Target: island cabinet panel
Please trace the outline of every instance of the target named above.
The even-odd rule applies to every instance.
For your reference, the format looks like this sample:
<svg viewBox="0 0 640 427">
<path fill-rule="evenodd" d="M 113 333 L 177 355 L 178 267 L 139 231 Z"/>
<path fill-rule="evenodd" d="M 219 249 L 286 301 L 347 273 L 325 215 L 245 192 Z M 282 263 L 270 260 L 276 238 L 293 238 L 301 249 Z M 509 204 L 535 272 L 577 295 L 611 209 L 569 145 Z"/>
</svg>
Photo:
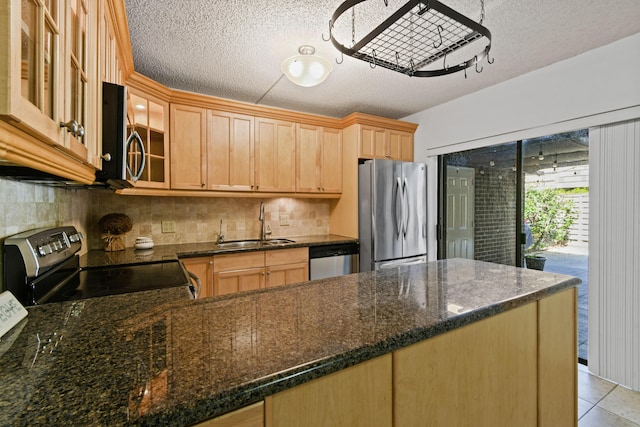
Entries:
<svg viewBox="0 0 640 427">
<path fill-rule="evenodd" d="M 537 426 L 537 306 L 535 302 L 446 333 L 397 351 L 393 353 L 394 425 L 403 427 L 422 426 Z"/>
<path fill-rule="evenodd" d="M 207 123 L 206 110 L 202 108 L 176 104 L 170 104 L 170 151 L 171 155 L 170 162 L 171 167 L 170 174 L 170 186 L 174 189 L 194 190 L 204 189 L 206 185 L 207 158 L 206 141 L 206 129 Z"/>
<path fill-rule="evenodd" d="M 262 401 L 254 404 L 215 418 L 196 425 L 193 427 L 264 427 L 264 404 Z"/>
<path fill-rule="evenodd" d="M 255 122 L 255 190 L 263 192 L 295 192 L 296 164 L 296 123 L 256 117 Z"/>
<path fill-rule="evenodd" d="M 576 288 L 572 288 L 555 295 L 538 301 L 539 317 L 539 354 L 538 389 L 539 409 L 539 427 L 566 426 L 575 426 L 577 418 L 577 327 Z"/>
<path fill-rule="evenodd" d="M 392 427 L 392 356 L 388 354 L 331 374 L 265 398 L 265 427 L 272 427 L 330 427 L 339 426 L 362 427 Z"/>
</svg>

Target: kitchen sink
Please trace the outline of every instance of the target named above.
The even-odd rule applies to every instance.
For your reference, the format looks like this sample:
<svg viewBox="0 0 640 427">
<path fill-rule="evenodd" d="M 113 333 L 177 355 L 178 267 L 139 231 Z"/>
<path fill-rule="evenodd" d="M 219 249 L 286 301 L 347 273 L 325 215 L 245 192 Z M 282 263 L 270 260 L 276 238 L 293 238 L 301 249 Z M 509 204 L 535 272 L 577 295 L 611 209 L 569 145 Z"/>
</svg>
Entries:
<svg viewBox="0 0 640 427">
<path fill-rule="evenodd" d="M 231 241 L 219 243 L 216 245 L 220 248 L 227 249 L 236 249 L 249 248 L 253 248 L 261 246 L 261 240 L 239 240 L 237 241 Z"/>
<path fill-rule="evenodd" d="M 273 245 L 280 245 L 294 243 L 296 242 L 294 240 L 286 239 L 268 239 L 263 242 L 263 244 L 268 246 Z"/>
<path fill-rule="evenodd" d="M 263 246 L 274 246 L 295 243 L 295 241 L 288 239 L 269 239 L 264 241 L 256 239 L 252 239 L 248 240 L 240 240 L 223 242 L 217 244 L 217 247 L 221 249 L 245 249 L 255 248 Z"/>
</svg>

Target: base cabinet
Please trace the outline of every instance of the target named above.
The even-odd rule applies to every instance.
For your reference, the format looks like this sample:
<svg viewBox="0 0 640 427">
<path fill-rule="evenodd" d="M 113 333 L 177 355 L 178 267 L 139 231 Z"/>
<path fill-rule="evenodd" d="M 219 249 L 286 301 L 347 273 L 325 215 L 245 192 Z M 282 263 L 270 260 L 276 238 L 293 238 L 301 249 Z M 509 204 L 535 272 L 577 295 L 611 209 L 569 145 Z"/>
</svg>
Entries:
<svg viewBox="0 0 640 427">
<path fill-rule="evenodd" d="M 267 251 L 261 251 L 245 253 L 218 255 L 214 257 L 213 280 L 213 295 L 222 295 L 270 287 L 297 283 L 309 280 L 308 267 L 308 248 L 292 248 Z"/>
<path fill-rule="evenodd" d="M 394 352 L 393 360 L 394 378 L 394 424 L 402 427 L 423 426 L 537 426 L 536 345 L 536 302 L 429 339 Z"/>
<path fill-rule="evenodd" d="M 202 298 L 209 297 L 214 295 L 213 288 L 213 259 L 212 255 L 207 257 L 185 258 L 181 260 L 188 271 L 196 275 L 200 280 L 201 288 L 197 298 Z"/>
<path fill-rule="evenodd" d="M 201 423 L 194 426 L 195 427 L 264 427 L 264 402 L 258 402 L 254 404 Z"/>
<path fill-rule="evenodd" d="M 474 426 L 483 427 L 506 426 L 528 426 L 549 427 L 577 425 L 577 376 L 576 289 L 572 288 L 540 300 L 496 315 L 328 375 L 265 398 L 264 403 L 264 427 L 312 426 L 397 426 Z M 202 424 L 207 425 L 245 426 L 244 424 Z"/>
<path fill-rule="evenodd" d="M 296 427 L 300 426 L 313 427 L 347 426 L 352 427 L 390 427 L 392 420 L 392 402 L 391 353 L 383 356 L 370 360 L 274 395 L 265 398 L 265 427 Z"/>
</svg>

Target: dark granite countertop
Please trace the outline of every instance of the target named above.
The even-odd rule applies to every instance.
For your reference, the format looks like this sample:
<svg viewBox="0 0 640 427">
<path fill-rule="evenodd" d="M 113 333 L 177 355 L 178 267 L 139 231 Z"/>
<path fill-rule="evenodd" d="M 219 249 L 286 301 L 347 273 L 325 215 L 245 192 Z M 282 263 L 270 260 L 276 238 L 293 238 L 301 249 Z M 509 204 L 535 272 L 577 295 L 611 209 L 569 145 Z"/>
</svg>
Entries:
<svg viewBox="0 0 640 427">
<path fill-rule="evenodd" d="M 209 256 L 217 254 L 247 252 L 261 250 L 272 250 L 333 244 L 357 242 L 357 239 L 338 235 L 330 234 L 326 235 L 295 236 L 286 238 L 295 241 L 284 245 L 266 246 L 238 249 L 220 248 L 213 242 L 158 245 L 151 249 L 143 250 L 137 250 L 133 248 L 127 248 L 123 251 L 107 252 L 100 250 L 90 250 L 80 258 L 80 267 L 85 268 L 100 267 L 112 265 L 120 265 L 174 260 L 178 258 Z"/>
<path fill-rule="evenodd" d="M 30 307 L 29 316 L 0 341 L 0 425 L 30 426 L 39 425 L 189 425 L 250 404 L 280 391 L 538 299 L 579 284 L 579 278 L 468 260 L 452 259 L 408 267 L 357 274 L 220 297 L 192 300 L 186 287 Z"/>
</svg>

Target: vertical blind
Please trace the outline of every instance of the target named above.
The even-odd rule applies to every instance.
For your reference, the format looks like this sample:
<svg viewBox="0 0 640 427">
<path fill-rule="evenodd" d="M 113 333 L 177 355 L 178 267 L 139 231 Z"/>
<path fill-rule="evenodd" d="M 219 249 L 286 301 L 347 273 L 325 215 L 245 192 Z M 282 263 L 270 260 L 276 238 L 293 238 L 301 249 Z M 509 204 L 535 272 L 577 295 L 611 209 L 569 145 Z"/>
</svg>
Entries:
<svg viewBox="0 0 640 427">
<path fill-rule="evenodd" d="M 590 214 L 588 331 L 589 329 L 588 351 L 589 369 L 596 374 L 636 390 L 640 390 L 640 119 L 590 129 Z"/>
</svg>

